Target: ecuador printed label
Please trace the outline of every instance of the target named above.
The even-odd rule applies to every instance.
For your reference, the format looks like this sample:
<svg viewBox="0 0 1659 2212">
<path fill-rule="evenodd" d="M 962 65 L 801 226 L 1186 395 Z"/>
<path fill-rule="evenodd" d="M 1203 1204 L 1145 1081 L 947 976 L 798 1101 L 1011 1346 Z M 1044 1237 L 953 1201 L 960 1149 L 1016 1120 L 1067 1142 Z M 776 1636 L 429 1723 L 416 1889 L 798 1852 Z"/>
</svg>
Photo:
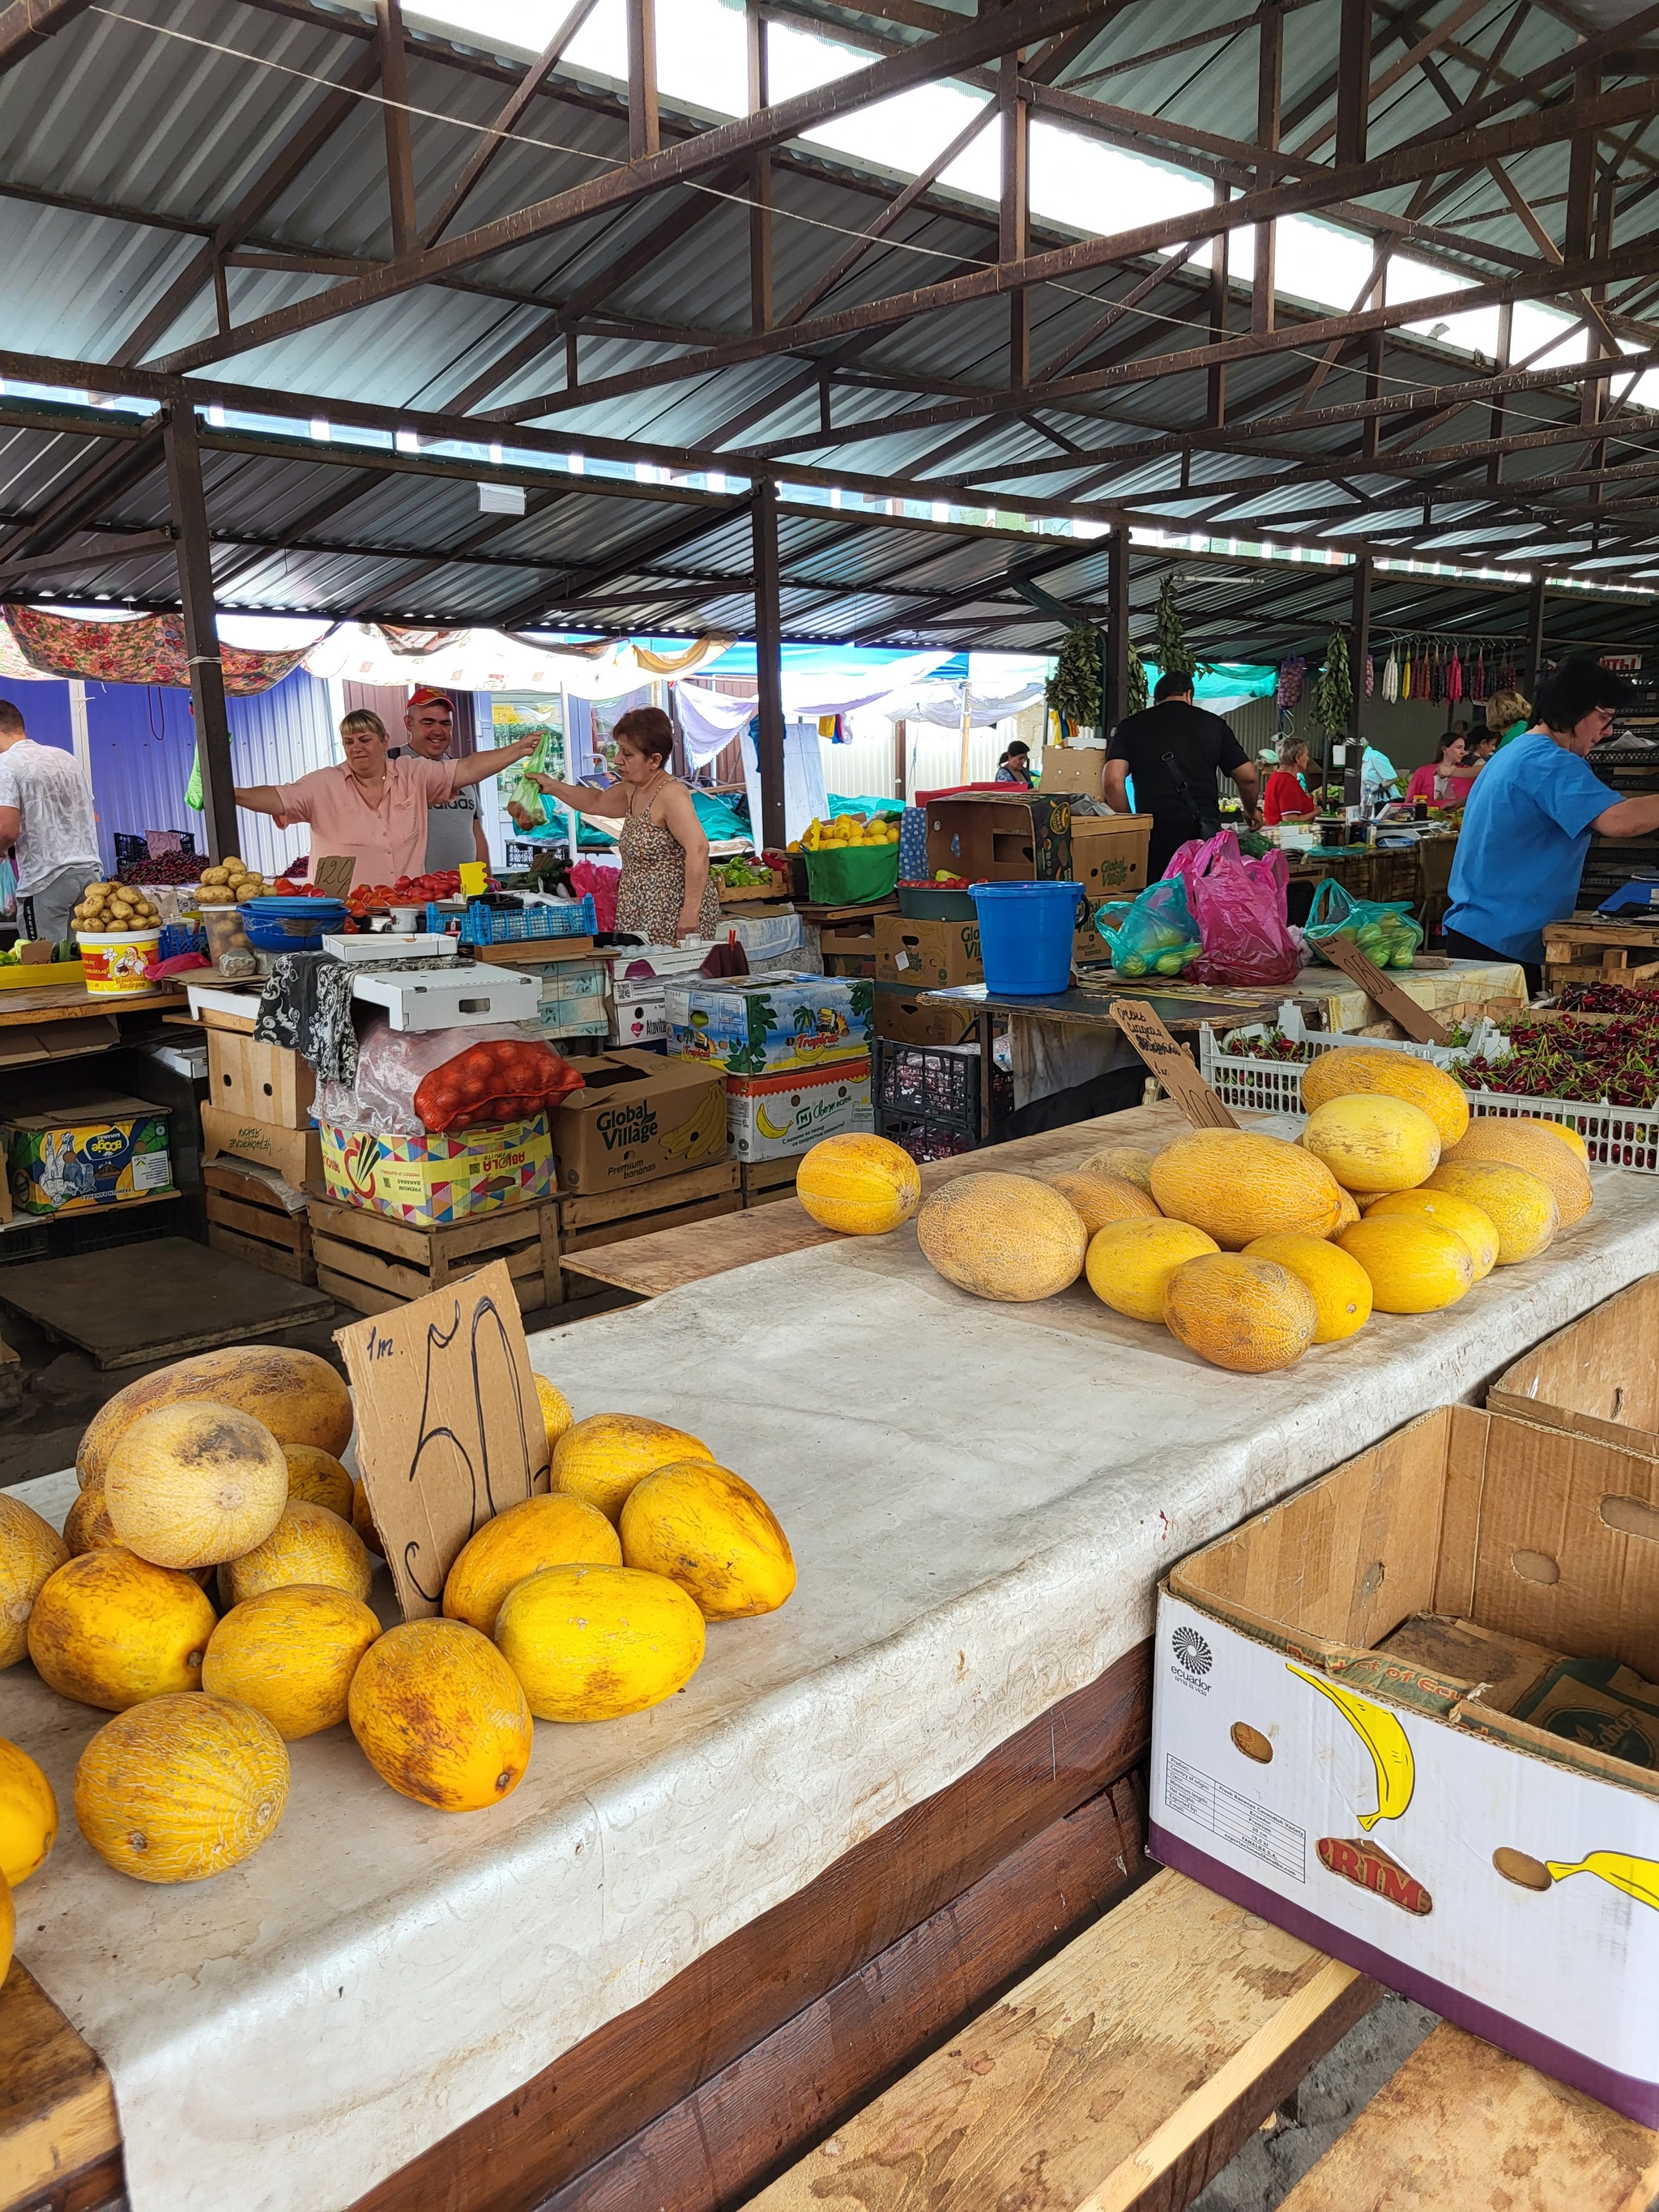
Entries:
<svg viewBox="0 0 1659 2212">
<path fill-rule="evenodd" d="M 1165 1757 L 1164 1796 L 1168 1809 L 1298 1881 L 1306 1880 L 1306 1837 L 1304 1830 L 1171 1753 Z"/>
</svg>

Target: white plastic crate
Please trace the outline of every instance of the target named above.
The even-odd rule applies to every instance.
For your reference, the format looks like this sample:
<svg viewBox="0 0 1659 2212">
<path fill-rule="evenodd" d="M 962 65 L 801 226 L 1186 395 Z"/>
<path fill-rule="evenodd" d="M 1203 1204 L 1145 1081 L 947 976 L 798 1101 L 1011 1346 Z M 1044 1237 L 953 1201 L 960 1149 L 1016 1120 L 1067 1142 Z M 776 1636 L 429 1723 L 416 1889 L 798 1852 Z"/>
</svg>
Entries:
<svg viewBox="0 0 1659 2212">
<path fill-rule="evenodd" d="M 1476 1091 L 1460 1085 L 1472 1115 L 1558 1121 L 1577 1130 L 1585 1141 L 1591 1164 L 1621 1167 L 1639 1173 L 1659 1174 L 1659 1108 L 1640 1109 Z M 1276 1062 L 1226 1052 L 1206 1027 L 1200 1036 L 1200 1072 L 1227 1106 L 1255 1113 L 1302 1116 L 1301 1078 L 1307 1063 Z M 1339 1033 L 1305 1038 L 1314 1057 L 1344 1046 L 1400 1052 L 1443 1065 L 1457 1062 L 1462 1054 L 1449 1048 Z"/>
</svg>

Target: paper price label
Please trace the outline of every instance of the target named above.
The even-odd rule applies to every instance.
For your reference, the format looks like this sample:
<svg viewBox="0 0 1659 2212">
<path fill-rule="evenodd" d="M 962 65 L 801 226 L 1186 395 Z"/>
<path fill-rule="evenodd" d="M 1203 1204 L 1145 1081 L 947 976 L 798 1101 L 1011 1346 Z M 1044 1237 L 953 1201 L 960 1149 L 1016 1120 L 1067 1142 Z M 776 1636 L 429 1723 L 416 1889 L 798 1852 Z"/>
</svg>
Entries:
<svg viewBox="0 0 1659 2212">
<path fill-rule="evenodd" d="M 1132 1000 L 1118 999 L 1110 1003 L 1111 1016 L 1127 1041 L 1194 1127 L 1235 1128 L 1237 1120 L 1199 1073 L 1192 1060 L 1151 1006 Z"/>
<path fill-rule="evenodd" d="M 318 889 L 328 896 L 343 900 L 349 891 L 353 882 L 356 863 L 354 857 L 328 855 L 315 860 L 313 865 L 312 879 Z"/>
<path fill-rule="evenodd" d="M 1414 1042 L 1443 1045 L 1449 1041 L 1443 1024 L 1411 998 L 1348 939 L 1334 936 L 1322 941 L 1320 948 L 1324 956 L 1346 975 Z"/>
<path fill-rule="evenodd" d="M 354 1391 L 357 1414 L 357 1455 L 370 1507 L 406 1620 L 438 1615 L 448 1570 L 470 1536 L 495 1514 L 550 1488 L 550 1456 L 515 1291 L 506 1263 L 498 1260 L 459 1283 L 336 1333 Z"/>
</svg>

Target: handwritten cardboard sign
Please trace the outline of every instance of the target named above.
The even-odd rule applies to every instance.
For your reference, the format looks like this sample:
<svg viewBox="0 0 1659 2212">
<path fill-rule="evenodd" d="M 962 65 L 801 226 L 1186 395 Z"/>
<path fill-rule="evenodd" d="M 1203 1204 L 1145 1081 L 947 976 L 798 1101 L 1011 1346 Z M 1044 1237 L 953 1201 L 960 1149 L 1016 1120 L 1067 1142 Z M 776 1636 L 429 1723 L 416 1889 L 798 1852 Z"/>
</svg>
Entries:
<svg viewBox="0 0 1659 2212">
<path fill-rule="evenodd" d="M 316 860 L 313 864 L 312 878 L 317 888 L 329 897 L 344 899 L 351 888 L 356 866 L 355 857 L 327 855 Z"/>
<path fill-rule="evenodd" d="M 1347 975 L 1414 1042 L 1444 1045 L 1449 1040 L 1443 1025 L 1401 989 L 1348 939 L 1337 935 L 1321 941 L 1321 952 Z"/>
<path fill-rule="evenodd" d="M 1121 1032 L 1194 1127 L 1237 1128 L 1236 1118 L 1201 1077 L 1189 1055 L 1184 1051 L 1155 1012 L 1146 1004 L 1128 999 L 1113 1000 L 1109 1012 Z"/>
<path fill-rule="evenodd" d="M 517 1298 L 506 1262 L 497 1261 L 447 1288 L 336 1333 L 353 1388 L 357 1413 L 357 1457 L 370 1506 L 406 1620 L 437 1615 L 448 1570 L 470 1536 L 496 1513 L 550 1487 L 549 1453 Z"/>
</svg>

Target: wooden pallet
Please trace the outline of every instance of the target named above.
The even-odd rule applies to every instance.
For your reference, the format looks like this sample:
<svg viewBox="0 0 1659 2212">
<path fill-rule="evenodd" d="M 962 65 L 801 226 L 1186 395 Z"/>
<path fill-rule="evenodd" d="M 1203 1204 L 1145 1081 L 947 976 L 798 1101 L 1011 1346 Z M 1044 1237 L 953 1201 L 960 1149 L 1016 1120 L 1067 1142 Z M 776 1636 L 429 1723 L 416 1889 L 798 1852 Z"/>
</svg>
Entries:
<svg viewBox="0 0 1659 2212">
<path fill-rule="evenodd" d="M 311 1200 L 309 1213 L 319 1288 L 359 1312 L 374 1314 L 440 1289 L 496 1259 L 506 1261 L 522 1310 L 533 1310 L 559 1304 L 563 1295 L 559 1264 L 558 1202 L 550 1199 L 501 1209 L 446 1228 L 420 1229 L 369 1210 L 323 1200 Z"/>
<path fill-rule="evenodd" d="M 1544 981 L 1547 990 L 1569 981 L 1598 981 L 1626 985 L 1659 977 L 1659 921 L 1632 922 L 1589 920 L 1547 924 L 1544 928 Z"/>
<path fill-rule="evenodd" d="M 775 1159 L 740 1165 L 740 1185 L 744 1209 L 794 1197 L 796 1176 L 802 1155 L 795 1154 Z"/>
<path fill-rule="evenodd" d="M 290 1212 L 282 1203 L 268 1182 L 229 1159 L 222 1158 L 205 1164 L 203 1169 L 209 1245 L 252 1265 L 301 1284 L 314 1284 L 317 1275 L 307 1212 Z"/>
<path fill-rule="evenodd" d="M 623 1189 L 586 1195 L 568 1195 L 560 1200 L 560 1244 L 567 1255 L 741 1211 L 744 1203 L 738 1162 L 727 1161 Z"/>
</svg>

